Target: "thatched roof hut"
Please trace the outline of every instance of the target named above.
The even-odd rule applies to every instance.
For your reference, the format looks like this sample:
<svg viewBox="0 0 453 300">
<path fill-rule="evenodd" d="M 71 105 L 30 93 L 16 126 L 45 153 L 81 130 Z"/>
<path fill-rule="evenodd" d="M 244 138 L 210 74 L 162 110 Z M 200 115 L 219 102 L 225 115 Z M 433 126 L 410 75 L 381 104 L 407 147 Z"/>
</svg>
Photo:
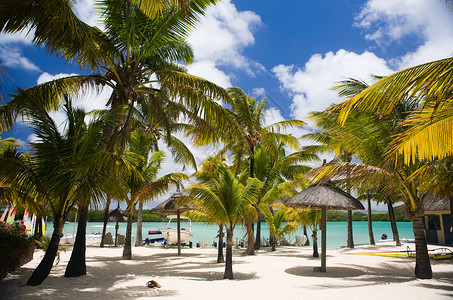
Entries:
<svg viewBox="0 0 453 300">
<path fill-rule="evenodd" d="M 440 197 L 434 194 L 430 193 L 431 194 L 426 195 L 424 199 L 424 206 L 425 212 L 430 211 L 449 211 L 450 209 L 450 201 L 448 197 Z"/>
<path fill-rule="evenodd" d="M 108 215 L 108 222 L 127 222 L 128 218 L 126 214 L 118 207 L 115 210 L 111 211 Z"/>
<path fill-rule="evenodd" d="M 285 204 L 290 207 L 299 208 L 304 208 L 321 209 L 321 228 L 322 232 L 321 249 L 322 249 L 321 256 L 321 267 L 313 269 L 316 271 L 326 272 L 326 212 L 328 209 L 333 210 L 358 210 L 356 209 L 364 210 L 363 206 L 359 201 L 349 194 L 327 183 L 328 184 L 318 184 L 312 185 L 289 199 Z"/>
<path fill-rule="evenodd" d="M 179 212 L 183 212 L 189 210 L 188 206 L 184 205 L 178 208 L 176 205 L 179 198 L 183 196 L 179 189 L 174 193 L 169 198 L 158 205 L 153 209 L 153 212 L 159 213 L 167 215 L 173 214 L 177 214 L 179 209 Z"/>
<path fill-rule="evenodd" d="M 301 207 L 319 209 L 324 206 L 329 210 L 361 210 L 365 209 L 359 201 L 349 194 L 340 189 L 328 184 L 319 184 L 317 185 L 312 185 L 302 191 L 289 199 L 286 203 L 287 206 L 294 207 Z"/>
</svg>

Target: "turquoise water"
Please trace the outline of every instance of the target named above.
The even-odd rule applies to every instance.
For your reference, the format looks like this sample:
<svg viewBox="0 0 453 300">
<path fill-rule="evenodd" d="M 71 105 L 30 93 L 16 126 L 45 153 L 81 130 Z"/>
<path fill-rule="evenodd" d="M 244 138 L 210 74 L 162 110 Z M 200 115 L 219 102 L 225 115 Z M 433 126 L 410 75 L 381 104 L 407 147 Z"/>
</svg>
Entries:
<svg viewBox="0 0 453 300">
<path fill-rule="evenodd" d="M 327 247 L 334 248 L 345 246 L 347 241 L 347 222 L 327 222 Z M 198 242 L 208 243 L 212 244 L 217 235 L 218 226 L 211 226 L 196 222 L 192 222 L 193 241 L 194 245 Z M 369 243 L 368 230 L 367 222 L 353 222 L 354 244 L 365 244 Z M 389 222 L 373 222 L 373 229 L 374 236 L 376 243 L 381 238 L 382 234 L 386 234 L 390 240 L 392 237 L 391 227 Z M 411 222 L 397 222 L 400 238 L 414 239 Z M 143 222 L 143 238 L 150 237 L 161 237 L 161 235 L 148 235 L 148 230 L 157 230 L 164 227 L 166 223 L 152 222 Z M 87 235 L 101 233 L 102 229 L 103 223 L 93 222 L 89 222 L 87 228 Z M 245 236 L 246 232 L 245 228 L 238 226 L 234 232 L 234 240 L 239 240 Z M 74 223 L 66 223 L 64 229 L 64 235 L 72 235 L 76 230 Z M 266 223 L 262 223 L 261 228 L 262 236 L 269 237 L 269 230 Z M 119 234 L 125 234 L 126 230 L 126 223 L 119 223 Z M 115 223 L 108 223 L 107 232 L 115 233 Z M 133 223 L 132 231 L 133 239 L 133 244 L 135 241 L 136 227 L 136 223 Z M 286 238 L 289 240 L 297 234 L 303 234 L 302 227 L 299 231 Z M 51 223 L 46 230 L 49 234 L 53 229 Z M 319 244 L 321 239 L 321 232 L 318 230 L 318 238 Z M 182 228 L 188 228 L 187 223 L 182 223 Z M 308 234 L 311 242 L 311 231 L 309 230 Z M 176 223 L 172 223 L 172 227 L 176 228 Z"/>
</svg>

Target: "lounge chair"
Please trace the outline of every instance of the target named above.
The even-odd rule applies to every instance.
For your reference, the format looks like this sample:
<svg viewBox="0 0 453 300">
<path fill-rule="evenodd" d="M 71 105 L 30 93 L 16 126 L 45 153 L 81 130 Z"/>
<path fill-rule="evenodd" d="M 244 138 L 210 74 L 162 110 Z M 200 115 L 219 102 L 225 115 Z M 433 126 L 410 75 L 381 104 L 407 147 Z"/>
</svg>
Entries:
<svg viewBox="0 0 453 300">
<path fill-rule="evenodd" d="M 103 243 L 104 245 L 108 245 L 113 246 L 114 244 L 113 239 L 111 234 L 107 233 L 103 238 Z"/>
<path fill-rule="evenodd" d="M 125 237 L 124 235 L 120 235 L 119 233 L 117 240 L 117 245 L 120 246 L 125 244 Z"/>
</svg>

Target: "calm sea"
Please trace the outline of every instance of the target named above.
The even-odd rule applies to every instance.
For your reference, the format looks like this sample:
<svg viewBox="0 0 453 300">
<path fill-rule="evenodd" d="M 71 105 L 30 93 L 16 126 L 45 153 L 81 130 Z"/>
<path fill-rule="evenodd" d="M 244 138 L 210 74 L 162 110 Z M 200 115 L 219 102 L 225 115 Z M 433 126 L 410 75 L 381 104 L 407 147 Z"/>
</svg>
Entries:
<svg viewBox="0 0 453 300">
<path fill-rule="evenodd" d="M 334 248 L 345 246 L 347 241 L 347 222 L 327 222 L 327 247 Z M 193 243 L 208 243 L 212 244 L 218 233 L 218 226 L 213 226 L 195 222 L 192 222 L 191 227 L 193 234 Z M 353 222 L 354 244 L 365 244 L 369 243 L 368 228 L 367 222 Z M 391 227 L 389 222 L 373 222 L 373 231 L 375 240 L 378 242 L 385 233 L 390 240 L 392 237 Z M 142 232 L 144 240 L 147 237 L 161 237 L 161 235 L 148 235 L 148 230 L 158 230 L 165 227 L 166 223 L 152 222 L 144 222 Z M 412 222 L 397 222 L 400 238 L 413 239 Z M 87 235 L 97 234 L 102 232 L 103 223 L 93 222 L 89 222 L 87 228 Z M 240 240 L 246 235 L 246 229 L 240 226 L 234 230 L 234 240 Z M 75 223 L 66 223 L 64 229 L 64 234 L 71 236 L 76 230 Z M 269 237 L 269 230 L 266 223 L 262 222 L 262 236 Z M 115 222 L 108 223 L 107 232 L 115 233 Z M 125 234 L 126 230 L 126 223 L 119 223 L 119 234 Z M 132 236 L 133 234 L 133 243 L 135 242 L 136 228 L 136 223 L 133 223 Z M 302 234 L 302 227 L 299 231 L 286 238 L 289 240 L 297 234 Z M 53 231 L 51 222 L 47 229 L 48 234 Z M 188 223 L 182 222 L 181 228 L 189 228 Z M 318 230 L 318 241 L 320 244 L 321 238 L 321 232 Z M 311 230 L 308 231 L 310 242 L 311 240 Z M 172 227 L 176 229 L 176 223 L 172 223 Z"/>
</svg>

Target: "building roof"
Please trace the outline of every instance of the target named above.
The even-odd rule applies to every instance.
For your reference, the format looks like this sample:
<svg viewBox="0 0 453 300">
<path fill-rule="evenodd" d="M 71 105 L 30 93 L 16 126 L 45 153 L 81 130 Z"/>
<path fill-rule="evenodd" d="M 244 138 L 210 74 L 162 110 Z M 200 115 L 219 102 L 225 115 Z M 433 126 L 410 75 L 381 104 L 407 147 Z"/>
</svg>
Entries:
<svg viewBox="0 0 453 300">
<path fill-rule="evenodd" d="M 448 197 L 441 197 L 434 194 L 429 194 L 425 196 L 424 201 L 424 206 L 425 212 L 428 211 L 449 211 L 450 209 L 450 201 Z"/>
</svg>

